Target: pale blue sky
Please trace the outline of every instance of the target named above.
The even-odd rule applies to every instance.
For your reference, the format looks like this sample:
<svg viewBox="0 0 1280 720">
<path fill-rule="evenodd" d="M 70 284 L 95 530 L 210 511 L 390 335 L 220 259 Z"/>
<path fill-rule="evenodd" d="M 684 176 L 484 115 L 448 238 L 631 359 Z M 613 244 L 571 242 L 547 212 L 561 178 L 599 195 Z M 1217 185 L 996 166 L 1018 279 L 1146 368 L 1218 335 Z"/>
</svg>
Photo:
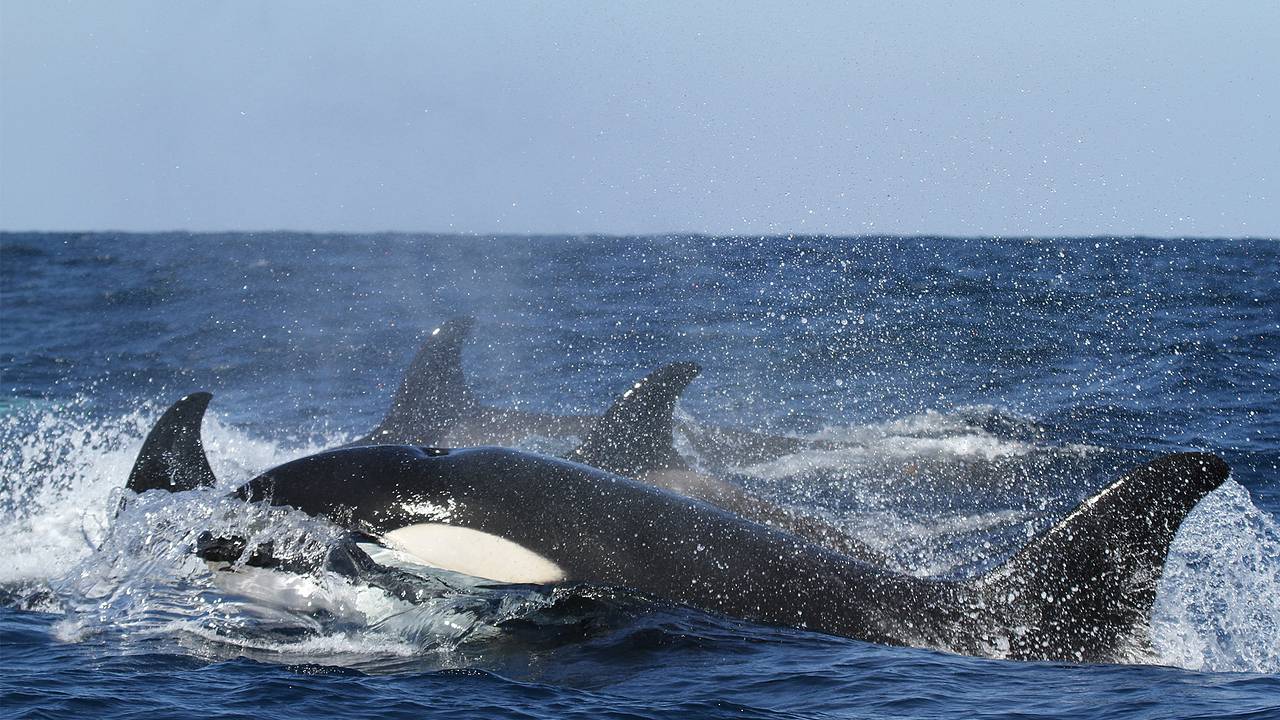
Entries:
<svg viewBox="0 0 1280 720">
<path fill-rule="evenodd" d="M 0 0 L 0 229 L 255 230 L 661 233 L 1106 234 L 1280 236 L 1280 3 L 739 3 L 566 3 L 68 2 Z"/>
</svg>

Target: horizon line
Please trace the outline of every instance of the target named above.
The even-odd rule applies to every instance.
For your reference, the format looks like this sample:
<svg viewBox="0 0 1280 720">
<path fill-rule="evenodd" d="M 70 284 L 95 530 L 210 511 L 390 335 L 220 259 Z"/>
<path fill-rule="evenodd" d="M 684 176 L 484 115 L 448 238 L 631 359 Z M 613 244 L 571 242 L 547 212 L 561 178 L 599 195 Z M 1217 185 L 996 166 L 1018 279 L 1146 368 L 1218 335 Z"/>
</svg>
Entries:
<svg viewBox="0 0 1280 720">
<path fill-rule="evenodd" d="M 1278 241 L 1280 236 L 1250 235 L 1239 236 L 1221 235 L 1167 235 L 1102 233 L 1057 235 L 1050 233 L 975 235 L 955 235 L 932 233 L 882 233 L 830 234 L 805 232 L 749 233 L 723 233 L 680 231 L 632 233 L 582 232 L 501 232 L 390 230 L 342 231 L 273 229 L 269 230 L 124 230 L 114 229 L 92 230 L 18 230 L 0 229 L 0 237 L 12 235 L 105 235 L 168 236 L 271 235 L 378 237 L 412 237 L 543 240 L 548 239 L 669 239 L 673 238 L 742 240 L 747 239 L 853 239 L 918 240 L 931 239 L 1016 241 L 1039 240 L 1208 240 L 1231 241 Z"/>
</svg>

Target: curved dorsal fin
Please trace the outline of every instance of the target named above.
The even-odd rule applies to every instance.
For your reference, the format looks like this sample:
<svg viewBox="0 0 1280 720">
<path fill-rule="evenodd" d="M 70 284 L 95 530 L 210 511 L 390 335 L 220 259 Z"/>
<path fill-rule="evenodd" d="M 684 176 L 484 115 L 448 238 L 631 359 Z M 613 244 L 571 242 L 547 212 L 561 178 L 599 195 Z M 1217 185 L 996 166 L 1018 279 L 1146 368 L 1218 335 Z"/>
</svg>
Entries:
<svg viewBox="0 0 1280 720">
<path fill-rule="evenodd" d="M 461 349 L 475 323 L 474 317 L 460 316 L 451 319 L 432 331 L 411 363 L 384 419 L 362 442 L 397 444 L 437 444 L 458 420 L 473 410 L 474 401 L 467 387 L 461 363 Z"/>
<path fill-rule="evenodd" d="M 206 392 L 196 392 L 182 398 L 169 407 L 152 428 L 139 453 L 126 484 L 128 489 L 140 494 L 153 488 L 176 492 L 214 485 L 215 477 L 209 465 L 202 445 L 200 428 L 203 417 L 212 395 Z"/>
<path fill-rule="evenodd" d="M 673 446 L 673 414 L 676 402 L 686 387 L 700 372 L 700 366 L 689 361 L 667 365 L 655 371 L 624 392 L 594 425 L 581 445 L 566 457 L 571 460 L 630 477 L 652 470 L 686 468 L 685 463 Z"/>
<path fill-rule="evenodd" d="M 1163 456 L 1130 472 L 1078 506 L 1074 511 L 1035 539 L 1003 565 L 978 580 L 978 586 L 992 607 L 1003 608 L 1007 627 L 1023 628 L 1016 638 L 1010 638 L 1012 656 L 1060 658 L 1090 662 L 1109 657 L 1123 644 L 1134 639 L 1133 632 L 1146 626 L 1169 547 L 1185 517 L 1205 495 L 1225 482 L 1231 469 L 1223 459 L 1210 453 L 1182 453 Z"/>
</svg>

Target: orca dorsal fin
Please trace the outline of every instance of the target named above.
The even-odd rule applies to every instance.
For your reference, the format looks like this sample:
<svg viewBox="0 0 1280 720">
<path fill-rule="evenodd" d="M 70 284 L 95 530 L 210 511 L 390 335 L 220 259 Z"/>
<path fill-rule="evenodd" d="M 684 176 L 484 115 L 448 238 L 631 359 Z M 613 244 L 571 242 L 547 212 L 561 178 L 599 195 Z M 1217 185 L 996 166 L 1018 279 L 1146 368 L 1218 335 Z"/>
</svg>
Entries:
<svg viewBox="0 0 1280 720">
<path fill-rule="evenodd" d="M 588 433 L 583 443 L 566 457 L 571 460 L 630 477 L 635 477 L 649 470 L 682 469 L 688 467 L 673 446 L 673 414 L 676 402 L 689 383 L 700 373 L 700 366 L 691 362 L 680 362 L 663 366 L 636 383 L 619 397 Z"/>
<path fill-rule="evenodd" d="M 459 316 L 451 319 L 432 331 L 414 358 L 393 398 L 390 408 L 381 422 L 361 443 L 437 445 L 458 420 L 473 410 L 474 400 L 467 387 L 461 363 L 462 347 L 476 321 L 470 316 Z"/>
<path fill-rule="evenodd" d="M 1147 643 L 1145 630 L 1169 547 L 1185 517 L 1206 494 L 1223 484 L 1231 471 L 1224 459 L 1210 453 L 1182 453 L 1163 456 L 1130 472 L 1084 502 L 1005 563 L 978 580 L 979 595 L 1005 618 L 1004 628 L 1022 628 L 1014 637 L 1006 637 L 1011 656 L 1086 661 L 1109 661 L 1132 642 Z"/>
<path fill-rule="evenodd" d="M 167 409 L 150 431 L 137 457 L 126 484 L 128 489 L 138 494 L 153 489 L 162 489 L 172 493 L 213 485 L 216 479 L 208 463 L 202 443 L 200 429 L 202 420 L 212 395 L 206 392 L 196 392 L 181 398 Z"/>
</svg>

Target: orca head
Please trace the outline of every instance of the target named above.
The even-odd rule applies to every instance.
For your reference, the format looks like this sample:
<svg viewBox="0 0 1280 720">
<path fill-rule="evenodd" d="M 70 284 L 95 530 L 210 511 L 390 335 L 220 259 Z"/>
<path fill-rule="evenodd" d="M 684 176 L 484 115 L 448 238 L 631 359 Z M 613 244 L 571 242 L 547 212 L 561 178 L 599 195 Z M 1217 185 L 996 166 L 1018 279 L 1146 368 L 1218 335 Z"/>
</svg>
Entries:
<svg viewBox="0 0 1280 720">
<path fill-rule="evenodd" d="M 563 581 L 568 577 L 562 566 L 531 545 L 526 534 L 509 523 L 500 488 L 503 472 L 512 469 L 512 459 L 527 456 L 500 448 L 452 449 L 406 445 L 377 445 L 333 450 L 286 463 L 261 475 L 236 492 L 242 499 L 290 506 L 312 515 L 321 516 L 406 555 L 412 562 L 502 583 L 515 584 L 548 584 Z"/>
</svg>

